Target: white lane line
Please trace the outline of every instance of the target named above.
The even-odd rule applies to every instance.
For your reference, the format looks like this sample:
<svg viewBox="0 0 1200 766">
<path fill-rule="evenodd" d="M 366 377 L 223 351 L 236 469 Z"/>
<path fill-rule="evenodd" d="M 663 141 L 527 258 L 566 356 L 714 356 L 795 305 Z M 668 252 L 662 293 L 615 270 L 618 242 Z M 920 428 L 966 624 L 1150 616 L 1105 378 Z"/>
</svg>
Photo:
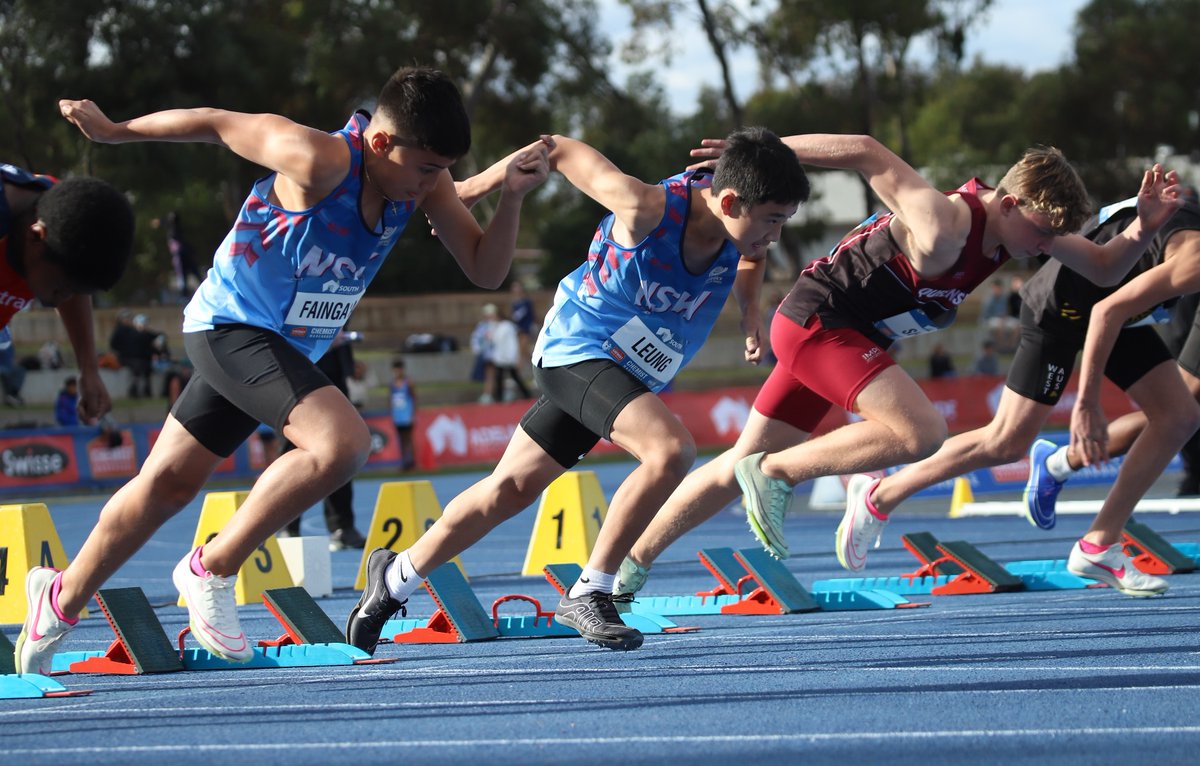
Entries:
<svg viewBox="0 0 1200 766">
<path fill-rule="evenodd" d="M 6 748 L 6 756 L 170 753 L 323 750 L 429 749 L 446 748 L 581 746 L 626 746 L 630 744 L 744 744 L 751 745 L 801 743 L 884 741 L 894 744 L 898 741 L 926 741 L 968 739 L 998 740 L 1003 739 L 1045 738 L 1071 740 L 1101 736 L 1151 736 L 1200 734 L 1200 726 L 1157 726 L 1153 727 L 1069 728 L 1036 728 L 1001 730 L 971 730 L 896 731 L 830 733 L 668 736 L 561 737 L 460 739 L 431 741 L 395 740 L 366 742 L 361 740 L 312 743 L 290 741 L 267 743 L 166 745 L 144 745 L 49 748 Z"/>
</svg>

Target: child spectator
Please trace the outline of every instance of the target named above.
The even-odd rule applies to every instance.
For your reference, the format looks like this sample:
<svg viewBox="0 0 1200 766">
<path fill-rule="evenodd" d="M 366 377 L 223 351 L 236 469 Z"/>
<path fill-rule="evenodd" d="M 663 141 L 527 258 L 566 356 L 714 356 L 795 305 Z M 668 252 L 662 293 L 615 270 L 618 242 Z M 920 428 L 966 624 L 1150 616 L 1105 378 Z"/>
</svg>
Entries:
<svg viewBox="0 0 1200 766">
<path fill-rule="evenodd" d="M 57 397 L 55 408 L 55 416 L 57 424 L 61 426 L 79 426 L 78 407 L 78 397 L 77 377 L 69 376 L 65 380 L 62 388 Z"/>
<path fill-rule="evenodd" d="M 412 470 L 415 466 L 415 452 L 413 446 L 413 427 L 415 423 L 416 393 L 411 381 L 407 378 L 404 360 L 398 358 L 393 361 L 393 378 L 390 389 L 390 396 L 392 417 L 397 433 L 403 470 Z"/>
</svg>

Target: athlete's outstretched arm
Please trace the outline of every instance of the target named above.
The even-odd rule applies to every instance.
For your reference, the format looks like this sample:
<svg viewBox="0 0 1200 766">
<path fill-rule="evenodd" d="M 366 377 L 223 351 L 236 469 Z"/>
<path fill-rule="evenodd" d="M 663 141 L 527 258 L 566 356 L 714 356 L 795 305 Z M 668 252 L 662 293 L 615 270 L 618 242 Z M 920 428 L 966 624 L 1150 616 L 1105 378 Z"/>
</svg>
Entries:
<svg viewBox="0 0 1200 766">
<path fill-rule="evenodd" d="M 1148 270 L 1096 304 L 1091 311 L 1081 362 L 1079 389 L 1071 420 L 1071 444 L 1087 466 L 1107 459 L 1107 421 L 1099 404 L 1101 378 L 1118 335 L 1126 322 L 1170 299 L 1200 290 L 1200 230 L 1184 230 L 1173 234 L 1168 241 L 1164 263 Z"/>
<path fill-rule="evenodd" d="M 1149 245 L 1157 231 L 1183 204 L 1178 176 L 1175 171 L 1165 172 L 1161 165 L 1157 164 L 1146 171 L 1137 198 L 1138 216 L 1117 236 L 1102 245 L 1098 245 L 1085 237 L 1075 234 L 1054 238 L 1049 254 L 1097 285 L 1110 286 L 1118 284 Z"/>
<path fill-rule="evenodd" d="M 666 205 L 665 195 L 660 185 L 647 183 L 623 172 L 605 156 L 587 144 L 572 138 L 556 135 L 552 137 L 556 146 L 549 156 L 551 169 L 558 171 L 575 187 L 610 211 L 635 243 L 650 234 L 661 221 Z"/>
<path fill-rule="evenodd" d="M 212 108 L 172 109 L 153 113 L 121 122 L 112 122 L 93 101 L 64 99 L 59 102 L 60 112 L 88 138 L 99 143 L 121 143 L 147 141 L 212 143 L 224 146 L 243 158 L 283 175 L 303 189 L 327 190 L 336 186 L 345 175 L 349 160 L 349 153 L 344 141 L 334 135 L 301 125 L 279 115 L 241 113 Z"/>
<path fill-rule="evenodd" d="M 455 184 L 448 171 L 443 171 L 439 182 L 432 191 L 421 200 L 420 204 L 443 243 L 472 282 L 487 289 L 495 289 L 501 285 L 510 268 L 519 227 L 519 216 L 524 197 L 544 181 L 548 173 L 547 144 L 540 140 L 513 154 L 506 165 L 499 203 L 486 229 L 481 228 L 459 197 Z"/>
<path fill-rule="evenodd" d="M 802 163 L 819 167 L 853 170 L 863 176 L 886 207 L 896 215 L 908 230 L 914 248 L 906 254 L 918 271 L 942 272 L 956 261 L 965 243 L 971 224 L 969 209 L 964 205 L 957 205 L 944 194 L 932 186 L 906 162 L 870 135 L 800 134 L 782 138 Z M 704 139 L 701 148 L 692 150 L 692 157 L 719 157 L 725 146 L 724 139 Z"/>
</svg>

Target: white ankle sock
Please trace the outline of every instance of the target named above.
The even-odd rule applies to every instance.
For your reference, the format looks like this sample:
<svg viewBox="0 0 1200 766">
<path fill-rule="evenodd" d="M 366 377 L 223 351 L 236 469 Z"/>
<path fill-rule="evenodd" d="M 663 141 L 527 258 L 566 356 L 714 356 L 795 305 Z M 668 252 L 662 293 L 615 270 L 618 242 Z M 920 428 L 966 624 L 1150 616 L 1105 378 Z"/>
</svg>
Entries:
<svg viewBox="0 0 1200 766">
<path fill-rule="evenodd" d="M 597 591 L 607 593 L 611 593 L 616 574 L 603 572 L 585 567 L 579 579 L 568 591 L 568 598 L 575 598 L 586 593 Z"/>
<path fill-rule="evenodd" d="M 1070 478 L 1076 470 L 1070 466 L 1067 456 L 1068 448 L 1065 446 L 1061 446 L 1046 459 L 1046 467 L 1049 472 L 1056 480 L 1061 482 Z"/>
<path fill-rule="evenodd" d="M 385 571 L 385 583 L 390 594 L 395 600 L 403 602 L 422 585 L 425 579 L 417 574 L 410 561 L 408 551 L 406 550 L 397 555 Z"/>
</svg>

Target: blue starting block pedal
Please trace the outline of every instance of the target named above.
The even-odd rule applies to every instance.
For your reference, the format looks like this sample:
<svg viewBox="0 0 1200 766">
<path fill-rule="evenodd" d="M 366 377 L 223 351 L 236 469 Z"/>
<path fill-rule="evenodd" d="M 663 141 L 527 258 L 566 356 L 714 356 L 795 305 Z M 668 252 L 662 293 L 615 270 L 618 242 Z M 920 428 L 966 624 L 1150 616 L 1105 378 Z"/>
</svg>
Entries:
<svg viewBox="0 0 1200 766">
<path fill-rule="evenodd" d="M 1067 571 L 1065 560 L 1034 560 L 1013 562 L 1003 565 L 986 556 L 971 544 L 963 541 L 941 542 L 931 533 L 921 532 L 902 536 L 903 545 L 923 564 L 915 572 L 895 577 L 857 578 L 842 578 L 815 582 L 813 588 L 820 591 L 852 591 L 866 589 L 889 591 L 903 595 L 929 594 L 940 595 L 1025 590 L 1054 590 L 1096 587 L 1095 581 L 1077 576 Z"/>
<path fill-rule="evenodd" d="M 920 607 L 928 604 L 913 603 L 890 591 L 832 589 L 808 591 L 782 563 L 756 547 L 736 551 L 731 548 L 708 548 L 697 552 L 700 560 L 718 582 L 714 587 L 691 596 L 639 597 L 631 603 L 633 613 L 648 609 L 668 616 L 710 614 L 785 614 L 821 610 L 836 611 Z M 755 586 L 749 594 L 743 595 L 743 591 L 751 585 Z"/>
<path fill-rule="evenodd" d="M 15 648 L 6 635 L 0 632 L 0 699 L 20 699 L 54 697 L 81 696 L 92 694 L 91 690 L 70 690 L 57 681 L 46 676 L 38 674 L 15 674 Z"/>
<path fill-rule="evenodd" d="M 479 641 L 497 638 L 534 637 L 579 637 L 578 632 L 555 622 L 552 611 L 545 611 L 538 599 L 520 594 L 501 597 L 494 602 L 490 617 L 456 566 L 444 565 L 433 572 L 424 584 L 439 608 L 428 621 L 409 619 L 390 620 L 384 626 L 383 635 L 391 634 L 394 643 L 446 643 Z M 678 626 L 661 616 L 645 614 L 634 616 L 623 616 L 626 624 L 648 634 L 694 630 Z M 567 578 L 567 585 L 574 582 L 581 570 L 577 564 L 547 565 L 547 577 L 556 588 L 561 586 L 561 578 Z M 499 615 L 500 605 L 511 601 L 523 601 L 533 605 L 534 615 Z"/>
<path fill-rule="evenodd" d="M 358 648 L 345 644 L 337 628 L 302 588 L 284 588 L 264 591 L 264 599 L 268 609 L 283 625 L 285 632 L 279 639 L 261 642 L 249 662 L 241 663 L 220 658 L 203 649 L 185 649 L 183 643 L 190 627 L 180 632 L 178 650 L 173 646 L 141 588 L 100 590 L 97 599 L 117 637 L 106 652 L 66 652 L 55 656 L 52 665 L 55 672 L 120 674 L 137 674 L 186 670 L 221 670 L 340 665 L 376 664 L 380 662 Z M 339 640 L 311 642 L 315 638 Z"/>
<path fill-rule="evenodd" d="M 636 612 L 630 611 L 622 613 L 621 619 L 627 626 L 638 630 L 644 634 L 687 632 L 699 631 L 697 626 L 678 626 L 663 614 L 644 609 Z M 546 578 L 555 589 L 560 597 L 565 595 L 582 574 L 582 567 L 575 563 L 546 564 L 544 571 Z M 573 631 L 573 635 L 579 635 Z"/>
</svg>

